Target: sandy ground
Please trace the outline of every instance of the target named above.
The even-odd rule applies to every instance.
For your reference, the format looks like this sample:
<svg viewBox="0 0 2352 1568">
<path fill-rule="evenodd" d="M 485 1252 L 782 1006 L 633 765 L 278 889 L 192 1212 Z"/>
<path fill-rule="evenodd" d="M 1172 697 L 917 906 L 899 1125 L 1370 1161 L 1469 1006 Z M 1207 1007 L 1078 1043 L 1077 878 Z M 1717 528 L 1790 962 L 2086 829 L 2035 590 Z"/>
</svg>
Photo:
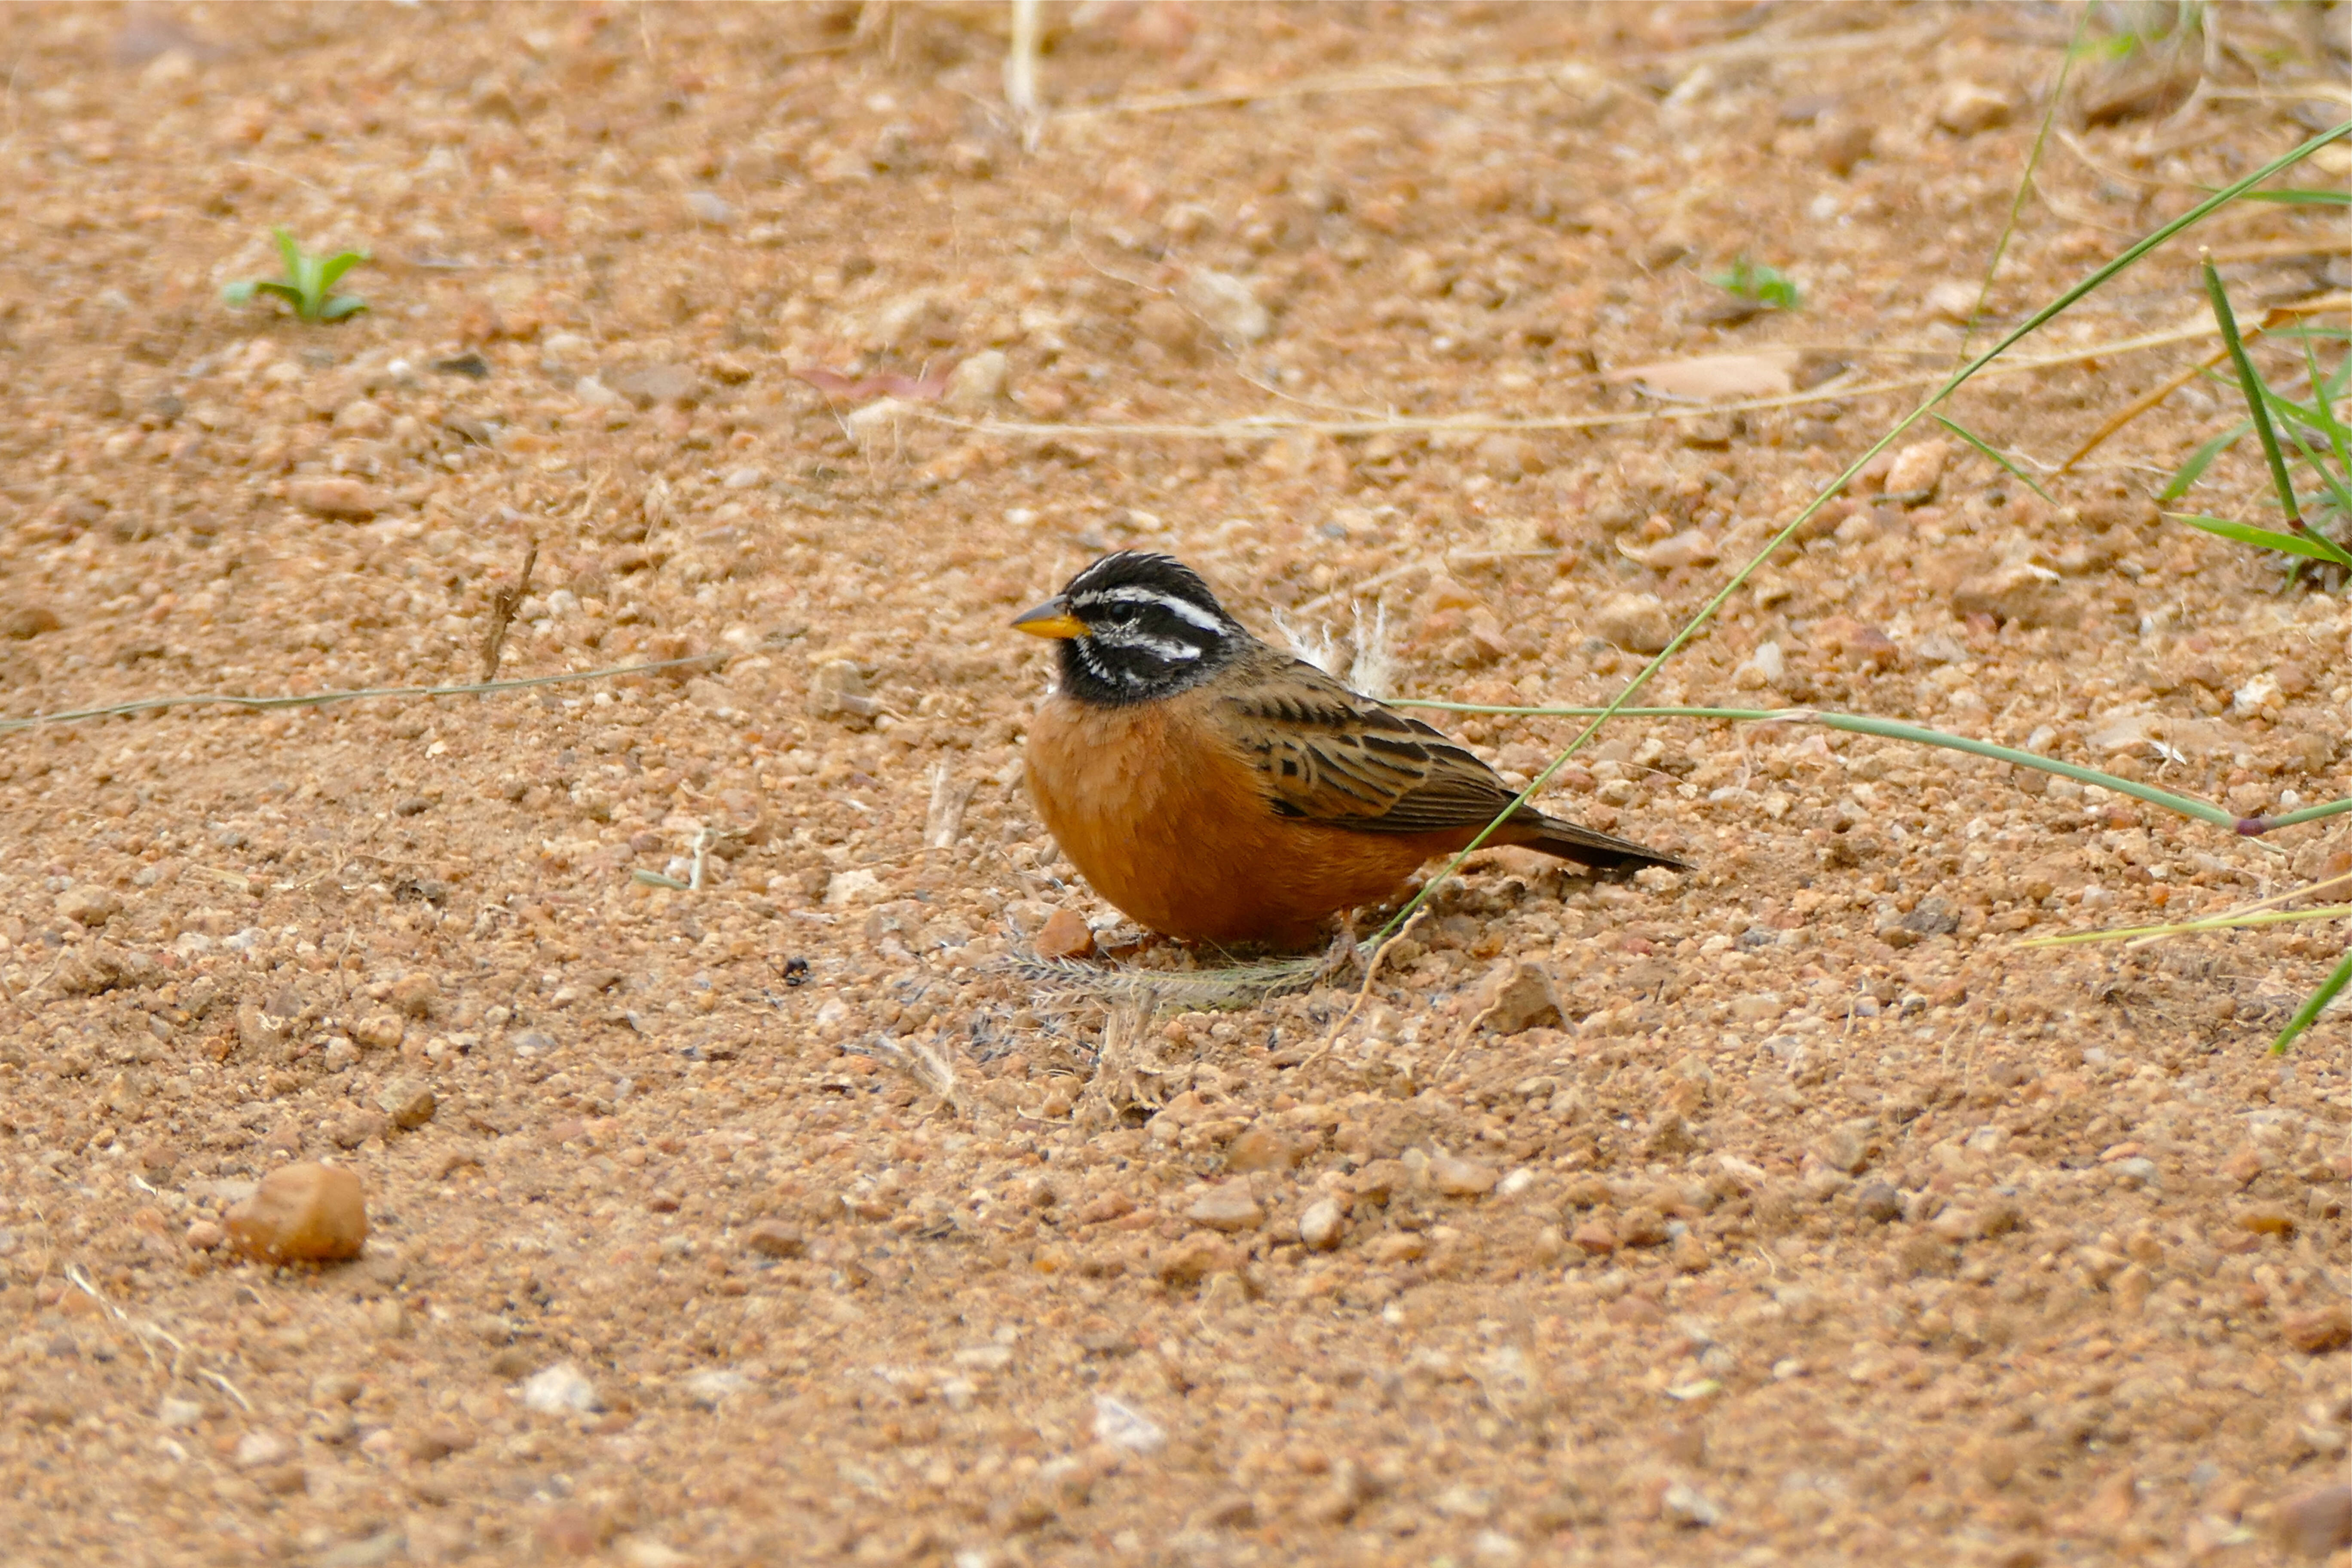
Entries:
<svg viewBox="0 0 2352 1568">
<path fill-rule="evenodd" d="M 501 671 L 529 677 L 712 653 L 704 665 L 480 696 L 247 713 L 215 705 L 0 734 L 0 1555 L 12 1563 L 2280 1563 L 2330 1558 L 2347 1440 L 2347 1024 L 2335 1012 L 2284 1061 L 2263 1047 L 2343 949 L 2341 921 L 2122 948 L 2022 949 L 2021 937 L 2223 910 L 2352 863 L 2340 825 L 2252 841 L 2039 774 L 1803 727 L 1622 721 L 1559 777 L 1556 809 L 1683 853 L 1696 870 L 1600 885 L 1496 854 L 1443 889 L 1343 1030 L 1357 978 L 1215 1013 L 1060 863 L 1021 790 L 1022 738 L 1048 666 L 1005 622 L 1108 547 L 1173 550 L 1256 628 L 1353 639 L 1385 615 L 1396 695 L 1493 703 L 1594 701 L 1954 360 L 2073 26 L 2050 7 L 1048 5 L 1037 125 L 1004 110 L 1003 6 L 8 6 L 0 19 L 0 689 L 12 716 L 168 695 L 464 682 L 536 542 Z M 1837 706 L 2035 747 L 2256 812 L 2352 794 L 2352 613 L 2238 548 L 2160 521 L 2152 496 L 2231 408 L 2191 385 L 2036 494 L 1960 443 L 1922 432 L 1768 569 L 1651 689 L 1656 700 Z M 2159 221 L 2343 113 L 2342 10 L 2214 5 L 2210 40 L 2081 65 L 1986 307 L 2009 321 Z M 2027 345 L 2048 363 L 1971 386 L 1954 416 L 2045 467 L 2208 349 L 2204 310 L 2192 257 L 2211 246 L 2246 316 L 2347 286 L 2343 230 L 2326 208 L 2251 203 L 2152 258 Z M 321 1160 L 360 1175 L 373 1231 L 355 1263 L 268 1267 L 222 1244 L 226 1214 L 275 1167 Z M 332 328 L 220 303 L 223 284 L 274 271 L 270 225 L 374 256 L 344 281 L 371 309 Z M 1659 401 L 1614 373 L 1722 354 L 1801 401 L 1734 414 Z M 1058 910 L 1160 984 L 1148 1010 L 1021 964 Z M 1467 718 L 1454 731 L 1523 777 L 1574 732 L 1566 721 Z M 1743 318 L 1714 278 L 1745 254 L 1796 281 L 1801 307 Z M 2259 516 L 2252 452 L 2218 464 L 2195 504 Z M 1538 1007 L 1486 1015 L 1486 989 L 1527 964 Z M 1434 434 L 1396 416 L 1488 416 Z M 2343 188 L 2339 146 L 2304 182 Z"/>
</svg>

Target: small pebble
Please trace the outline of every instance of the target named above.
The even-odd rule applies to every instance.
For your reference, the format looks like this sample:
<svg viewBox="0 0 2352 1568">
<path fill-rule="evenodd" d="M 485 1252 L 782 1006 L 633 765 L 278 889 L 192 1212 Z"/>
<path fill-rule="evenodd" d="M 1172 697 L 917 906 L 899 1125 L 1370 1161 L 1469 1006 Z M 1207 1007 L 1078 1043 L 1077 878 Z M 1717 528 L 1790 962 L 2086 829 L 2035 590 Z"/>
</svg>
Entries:
<svg viewBox="0 0 2352 1568">
<path fill-rule="evenodd" d="M 1900 1217 L 1903 1212 L 1903 1204 L 1899 1193 L 1890 1184 L 1881 1182 L 1873 1182 L 1861 1186 L 1855 1196 L 1856 1212 L 1863 1220 L 1876 1224 L 1887 1224 Z"/>
<path fill-rule="evenodd" d="M 377 1097 L 377 1103 L 392 1126 L 402 1131 L 414 1131 L 432 1121 L 437 1108 L 437 1099 L 430 1087 L 413 1079 L 399 1079 L 385 1088 Z"/>
<path fill-rule="evenodd" d="M 1655 595 L 1629 593 L 1613 595 L 1595 610 L 1588 628 L 1591 634 L 1629 651 L 1652 655 L 1664 649 L 1675 632 L 1662 601 Z"/>
<path fill-rule="evenodd" d="M 1330 1250 L 1339 1245 L 1344 1231 L 1344 1213 L 1337 1200 L 1326 1197 L 1309 1205 L 1301 1215 L 1298 1224 L 1300 1239 L 1308 1247 L 1317 1250 Z"/>
<path fill-rule="evenodd" d="M 704 1368 L 689 1373 L 681 1381 L 680 1387 L 693 1406 L 708 1410 L 717 1409 L 728 1399 L 751 1387 L 751 1381 L 740 1373 L 727 1368 Z"/>
<path fill-rule="evenodd" d="M 40 635 L 59 629 L 61 623 L 53 612 L 43 606 L 17 605 L 0 611 L 0 635 L 14 640 L 27 640 Z"/>
<path fill-rule="evenodd" d="M 1932 492 L 1942 476 L 1951 450 L 1949 444 L 1940 440 L 1918 441 L 1901 449 L 1886 476 L 1884 490 L 1891 497 L 1904 498 L 1923 497 Z"/>
<path fill-rule="evenodd" d="M 1615 1229 L 1605 1220 L 1594 1217 L 1579 1224 L 1569 1236 L 1569 1243 L 1592 1256 L 1606 1256 L 1616 1251 L 1620 1244 Z"/>
<path fill-rule="evenodd" d="M 1003 352 L 991 349 L 971 355 L 960 362 L 950 374 L 942 397 L 942 405 L 950 412 L 971 415 L 988 412 L 1004 397 L 1009 384 L 1009 360 Z"/>
<path fill-rule="evenodd" d="M 1065 908 L 1055 910 L 1040 929 L 1034 942 L 1034 950 L 1040 958 L 1054 960 L 1084 958 L 1095 951 L 1094 936 L 1084 918 L 1075 910 Z"/>
<path fill-rule="evenodd" d="M 289 1440 L 276 1432 L 266 1429 L 257 1429 L 245 1434 L 236 1444 L 232 1458 L 237 1468 L 248 1469 L 281 1462 L 293 1453 L 293 1446 Z"/>
<path fill-rule="evenodd" d="M 2265 1204 L 2246 1208 L 2237 1215 L 2239 1228 L 2256 1235 L 2277 1236 L 2291 1236 L 2296 1228 L 2294 1217 L 2281 1205 Z"/>
<path fill-rule="evenodd" d="M 610 388 L 643 409 L 661 404 L 681 404 L 694 399 L 700 391 L 700 383 L 693 371 L 678 364 L 656 363 L 611 374 L 604 378 Z"/>
<path fill-rule="evenodd" d="M 379 438 L 390 429 L 391 418 L 382 405 L 368 398 L 357 398 L 346 404 L 335 413 L 331 423 L 338 433 L 362 438 Z"/>
<path fill-rule="evenodd" d="M 1429 1160 L 1428 1173 L 1432 1185 L 1444 1195 L 1457 1197 L 1480 1197 L 1492 1191 L 1501 1177 L 1495 1167 L 1475 1161 L 1447 1155 L 1441 1155 Z"/>
<path fill-rule="evenodd" d="M 1164 1286 L 1172 1289 L 1197 1283 L 1213 1274 L 1230 1270 L 1234 1265 L 1231 1250 L 1220 1237 L 1205 1232 L 1194 1232 L 1154 1257 L 1150 1269 Z"/>
<path fill-rule="evenodd" d="M 2013 110 L 2010 99 L 1999 92 L 1977 83 L 1961 81 L 1948 89 L 1936 108 L 1936 124 L 1957 136 L 1971 136 L 2007 123 Z"/>
<path fill-rule="evenodd" d="M 2304 1492 L 2281 1504 L 2274 1516 L 2274 1529 L 2285 1548 L 2307 1558 L 2318 1559 L 2352 1545 L 2352 1485 L 2331 1485 Z"/>
<path fill-rule="evenodd" d="M 1859 1173 L 1867 1163 L 1867 1146 L 1863 1137 L 1853 1128 L 1841 1126 L 1832 1129 L 1814 1142 L 1811 1151 L 1822 1164 L 1833 1170 L 1849 1174 Z"/>
<path fill-rule="evenodd" d="M 1976 313 L 1981 296 L 1980 286 L 1956 280 L 1948 280 L 1932 286 L 1927 292 L 1924 301 L 1930 314 L 1956 325 L 1964 325 Z"/>
<path fill-rule="evenodd" d="M 103 926 L 121 910 L 121 901 L 114 893 L 102 888 L 81 884 L 69 889 L 58 897 L 56 907 L 58 914 L 83 926 L 95 929 Z"/>
<path fill-rule="evenodd" d="M 804 1255 L 806 1248 L 805 1237 L 800 1230 L 775 1220 L 762 1220 L 752 1225 L 743 1234 L 742 1244 L 748 1250 L 775 1258 L 795 1258 Z"/>
<path fill-rule="evenodd" d="M 270 1261 L 348 1259 L 359 1256 L 370 1230 L 360 1178 L 347 1168 L 301 1162 L 269 1173 L 250 1197 L 232 1207 L 226 1217 L 226 1231 L 240 1251 Z"/>
<path fill-rule="evenodd" d="M 1618 1238 L 1623 1246 L 1643 1247 L 1662 1245 L 1669 1239 L 1669 1232 L 1663 1215 L 1656 1209 L 1645 1206 L 1629 1208 L 1620 1218 L 1617 1226 Z"/>
<path fill-rule="evenodd" d="M 2352 1343 L 2352 1309 L 2338 1303 L 2290 1316 L 2281 1322 L 2281 1333 L 2294 1348 L 2306 1354 L 2318 1355 L 2338 1351 Z"/>
<path fill-rule="evenodd" d="M 1726 1514 L 1721 1507 L 1685 1482 L 1677 1481 L 1669 1485 L 1661 1496 L 1660 1504 L 1662 1515 L 1675 1523 L 1691 1528 L 1709 1528 L 1721 1523 Z"/>
<path fill-rule="evenodd" d="M 1305 1140 L 1294 1140 L 1275 1129 L 1259 1123 L 1245 1130 L 1226 1147 L 1225 1166 L 1230 1173 L 1244 1173 L 1261 1171 L 1286 1171 L 1296 1167 L 1308 1152 Z"/>
<path fill-rule="evenodd" d="M 1479 994 L 1477 1016 L 1484 1025 L 1504 1035 L 1516 1035 L 1539 1024 L 1559 1025 L 1562 1017 L 1551 976 L 1543 965 L 1523 961 L 1504 964 L 1488 976 Z"/>
<path fill-rule="evenodd" d="M 369 519 L 383 510 L 383 503 L 369 487 L 358 479 L 343 477 L 327 477 L 297 481 L 289 486 L 288 496 L 297 507 L 324 519 L 351 521 Z"/>
<path fill-rule="evenodd" d="M 1527 437 L 1505 432 L 1499 432 L 1483 438 L 1475 452 L 1480 465 L 1486 473 L 1497 479 L 1511 479 L 1530 473 L 1540 472 L 1543 465 L 1537 448 Z"/>
<path fill-rule="evenodd" d="M 1186 1208 L 1186 1216 L 1194 1223 L 1217 1231 L 1234 1232 L 1256 1229 L 1263 1221 L 1264 1211 L 1251 1192 L 1246 1181 L 1236 1180 L 1214 1186 L 1196 1199 Z"/>
<path fill-rule="evenodd" d="M 351 1037 L 363 1048 L 380 1050 L 396 1049 L 405 1037 L 405 1025 L 396 1014 L 383 1012 L 362 1018 L 352 1029 Z"/>
<path fill-rule="evenodd" d="M 355 1401 L 365 1389 L 360 1377 L 349 1373 L 324 1373 L 314 1379 L 310 1389 L 310 1400 L 313 1405 L 323 1407 L 340 1405 L 347 1405 Z"/>
<path fill-rule="evenodd" d="M 1158 1423 L 1117 1399 L 1099 1394 L 1096 1396 L 1094 1431 L 1097 1440 L 1135 1454 L 1147 1455 L 1158 1452 L 1167 1442 L 1167 1432 Z"/>
<path fill-rule="evenodd" d="M 209 1251 L 218 1248 L 226 1240 L 226 1235 L 222 1226 L 209 1220 L 199 1219 L 191 1223 L 185 1234 L 185 1242 L 191 1248 L 201 1251 Z"/>
<path fill-rule="evenodd" d="M 1183 303 L 1215 333 L 1234 342 L 1252 343 L 1264 340 L 1271 331 L 1272 317 L 1244 280 L 1228 274 L 1206 269 L 1193 271 L 1181 284 L 1179 291 Z"/>
<path fill-rule="evenodd" d="M 1851 124 L 1823 132 L 1817 145 L 1816 155 L 1825 170 L 1843 180 L 1862 162 L 1873 157 L 1875 138 L 1874 127 L 1864 124 Z"/>
<path fill-rule="evenodd" d="M 572 1363 L 564 1362 L 552 1364 L 523 1381 L 517 1391 L 521 1403 L 529 1409 L 544 1415 L 586 1414 L 604 1407 L 596 1387 Z"/>
</svg>

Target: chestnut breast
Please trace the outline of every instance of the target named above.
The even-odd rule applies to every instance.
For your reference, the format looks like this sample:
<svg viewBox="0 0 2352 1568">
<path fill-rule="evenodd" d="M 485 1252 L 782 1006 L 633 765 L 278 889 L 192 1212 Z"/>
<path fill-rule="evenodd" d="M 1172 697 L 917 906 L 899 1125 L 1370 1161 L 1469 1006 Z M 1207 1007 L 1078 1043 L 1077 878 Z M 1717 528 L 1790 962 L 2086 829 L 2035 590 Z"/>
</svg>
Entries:
<svg viewBox="0 0 2352 1568">
<path fill-rule="evenodd" d="M 1220 719 L 1216 696 L 1200 689 L 1160 700 L 1114 708 L 1083 705 L 1059 694 L 1046 702 L 1030 729 L 1024 773 L 1041 816 L 1069 860 L 1098 893 L 1140 924 L 1181 940 L 1297 946 L 1315 941 L 1321 922 L 1336 911 L 1387 897 L 1450 836 L 1357 832 L 1275 814 L 1254 768 Z"/>
</svg>

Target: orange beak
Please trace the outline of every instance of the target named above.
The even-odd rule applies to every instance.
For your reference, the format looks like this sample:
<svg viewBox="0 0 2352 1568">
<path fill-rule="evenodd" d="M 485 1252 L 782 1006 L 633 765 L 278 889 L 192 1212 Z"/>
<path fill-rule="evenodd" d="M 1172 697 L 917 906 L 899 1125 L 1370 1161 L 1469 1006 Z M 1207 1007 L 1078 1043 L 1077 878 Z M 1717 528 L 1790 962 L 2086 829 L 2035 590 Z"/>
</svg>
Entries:
<svg viewBox="0 0 2352 1568">
<path fill-rule="evenodd" d="M 1087 637 L 1088 629 L 1083 622 L 1070 613 L 1065 598 L 1057 596 L 1029 610 L 1011 623 L 1016 628 L 1036 637 L 1052 639 L 1068 639 Z"/>
</svg>

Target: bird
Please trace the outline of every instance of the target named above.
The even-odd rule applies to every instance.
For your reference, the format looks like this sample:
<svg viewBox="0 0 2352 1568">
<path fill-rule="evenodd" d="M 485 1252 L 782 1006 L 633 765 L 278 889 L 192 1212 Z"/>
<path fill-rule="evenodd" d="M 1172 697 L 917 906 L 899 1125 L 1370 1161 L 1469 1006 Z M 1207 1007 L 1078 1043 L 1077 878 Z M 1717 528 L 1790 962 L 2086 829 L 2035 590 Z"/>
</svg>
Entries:
<svg viewBox="0 0 2352 1568">
<path fill-rule="evenodd" d="M 1512 805 L 1517 794 L 1486 763 L 1437 730 L 1350 689 L 1318 668 L 1261 641 L 1226 611 L 1199 573 L 1163 552 L 1124 551 L 1098 558 L 1012 626 L 1058 644 L 1058 680 L 1028 728 L 1024 770 L 1035 809 L 1069 862 L 1101 896 L 1141 926 L 1181 942 L 1227 948 L 1302 949 L 1319 941 L 1336 913 L 1391 898 L 1426 860 L 1460 850 Z M 1485 841 L 1523 847 L 1597 869 L 1689 868 L 1681 858 L 1520 805 Z"/>
</svg>

